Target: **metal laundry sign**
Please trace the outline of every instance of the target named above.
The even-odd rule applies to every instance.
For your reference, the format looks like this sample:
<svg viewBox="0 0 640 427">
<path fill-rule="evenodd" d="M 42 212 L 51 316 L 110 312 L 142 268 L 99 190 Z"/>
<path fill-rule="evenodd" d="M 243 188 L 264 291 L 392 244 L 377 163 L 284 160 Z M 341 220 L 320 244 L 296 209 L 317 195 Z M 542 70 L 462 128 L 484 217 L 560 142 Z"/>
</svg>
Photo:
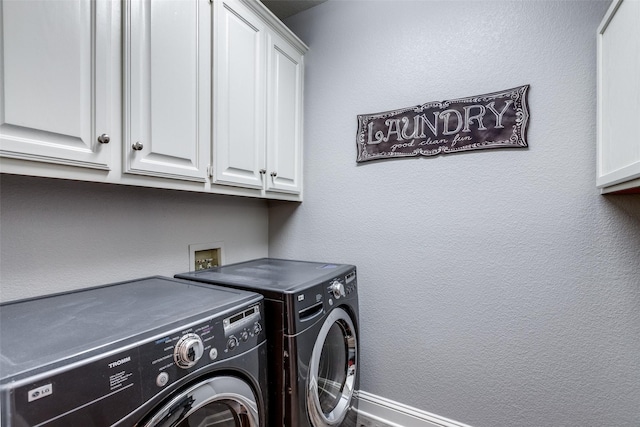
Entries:
<svg viewBox="0 0 640 427">
<path fill-rule="evenodd" d="M 400 157 L 429 156 L 465 151 L 495 148 L 522 148 L 528 146 L 526 136 L 529 116 L 527 97 L 529 85 L 518 87 L 498 92 L 454 100 L 430 102 L 422 105 L 380 113 L 358 116 L 357 151 L 357 162 Z"/>
</svg>

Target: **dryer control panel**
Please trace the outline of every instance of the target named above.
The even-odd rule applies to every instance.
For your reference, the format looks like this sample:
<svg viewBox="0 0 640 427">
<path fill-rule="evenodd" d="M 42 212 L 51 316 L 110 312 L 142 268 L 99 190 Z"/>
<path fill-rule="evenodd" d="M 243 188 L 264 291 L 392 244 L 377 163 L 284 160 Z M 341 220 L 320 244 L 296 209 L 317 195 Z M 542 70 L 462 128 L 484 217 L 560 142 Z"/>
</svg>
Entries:
<svg viewBox="0 0 640 427">
<path fill-rule="evenodd" d="M 288 329 L 291 335 L 301 332 L 317 321 L 322 319 L 322 314 L 328 312 L 334 307 L 343 303 L 343 302 L 357 297 L 357 280 L 355 266 L 341 271 L 336 271 L 336 275 L 330 279 L 292 295 L 289 304 L 294 307 L 297 317 L 289 319 Z"/>
</svg>

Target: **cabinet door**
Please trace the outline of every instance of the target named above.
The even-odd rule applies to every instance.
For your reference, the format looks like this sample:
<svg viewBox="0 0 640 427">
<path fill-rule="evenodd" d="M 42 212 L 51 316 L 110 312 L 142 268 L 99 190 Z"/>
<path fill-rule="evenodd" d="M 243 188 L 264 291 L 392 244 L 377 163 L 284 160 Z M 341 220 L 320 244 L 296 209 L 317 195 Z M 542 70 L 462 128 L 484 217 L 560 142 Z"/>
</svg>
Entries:
<svg viewBox="0 0 640 427">
<path fill-rule="evenodd" d="M 253 11 L 239 1 L 227 0 L 214 2 L 216 8 L 214 62 L 214 106 L 213 117 L 214 139 L 214 179 L 216 183 L 262 189 L 265 163 L 265 71 L 265 24 Z"/>
<path fill-rule="evenodd" d="M 633 187 L 640 188 L 640 140 L 637 129 L 640 118 L 640 2 L 632 0 L 614 0 L 598 31 L 598 161 L 597 186 L 606 187 L 626 183 L 623 187 Z M 636 179 L 635 184 L 629 181 Z"/>
<path fill-rule="evenodd" d="M 90 1 L 3 1 L 0 5 L 0 70 L 0 155 L 6 157 L 108 170 L 111 158 L 110 145 L 107 138 L 99 136 L 112 134 L 110 113 L 112 94 L 117 88 L 112 86 L 110 69 L 111 47 L 111 0 Z"/>
<path fill-rule="evenodd" d="M 185 1 L 179 0 L 152 1 L 148 0 L 132 0 L 124 3 L 125 35 L 125 113 L 123 154 L 125 158 L 125 172 L 129 173 L 198 181 L 205 181 L 211 141 L 210 134 L 210 60 L 212 5 L 206 0 Z"/>
<path fill-rule="evenodd" d="M 302 147 L 303 55 L 284 39 L 276 33 L 269 33 L 268 93 L 267 126 L 268 130 L 267 151 L 267 190 L 283 192 L 300 193 L 302 176 Z"/>
</svg>

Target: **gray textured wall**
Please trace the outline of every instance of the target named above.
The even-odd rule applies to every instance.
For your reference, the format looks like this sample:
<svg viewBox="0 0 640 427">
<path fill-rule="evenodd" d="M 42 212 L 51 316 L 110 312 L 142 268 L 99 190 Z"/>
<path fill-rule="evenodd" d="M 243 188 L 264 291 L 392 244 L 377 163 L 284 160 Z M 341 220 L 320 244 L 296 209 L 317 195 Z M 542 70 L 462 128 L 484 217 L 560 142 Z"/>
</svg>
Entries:
<svg viewBox="0 0 640 427">
<path fill-rule="evenodd" d="M 0 299 L 4 301 L 154 275 L 169 275 L 189 270 L 189 245 L 222 241 L 225 262 L 235 262 L 268 255 L 268 210 L 264 201 L 195 193 L 6 175 L 1 175 L 0 181 Z"/>
<path fill-rule="evenodd" d="M 478 427 L 601 426 L 640 426 L 640 196 L 601 196 L 595 188 L 596 29 L 610 1 L 330 1 L 291 18 L 288 23 L 308 45 L 305 97 L 305 202 L 301 205 L 273 204 L 270 213 L 270 256 L 355 263 L 359 267 L 362 327 L 362 390 Z M 356 115 L 511 88 L 530 83 L 530 149 L 486 151 L 418 159 L 403 159 L 355 165 Z"/>
</svg>

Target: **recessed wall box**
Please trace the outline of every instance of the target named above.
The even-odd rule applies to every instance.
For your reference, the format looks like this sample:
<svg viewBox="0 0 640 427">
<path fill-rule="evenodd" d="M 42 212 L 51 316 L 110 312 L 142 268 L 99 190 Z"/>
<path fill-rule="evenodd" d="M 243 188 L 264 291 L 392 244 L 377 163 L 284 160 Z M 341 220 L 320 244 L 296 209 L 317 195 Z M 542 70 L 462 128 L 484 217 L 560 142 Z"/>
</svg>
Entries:
<svg viewBox="0 0 640 427">
<path fill-rule="evenodd" d="M 216 267 L 222 265 L 224 261 L 222 247 L 222 242 L 212 242 L 214 243 L 196 244 L 189 245 L 189 270 L 196 271 Z"/>
</svg>

